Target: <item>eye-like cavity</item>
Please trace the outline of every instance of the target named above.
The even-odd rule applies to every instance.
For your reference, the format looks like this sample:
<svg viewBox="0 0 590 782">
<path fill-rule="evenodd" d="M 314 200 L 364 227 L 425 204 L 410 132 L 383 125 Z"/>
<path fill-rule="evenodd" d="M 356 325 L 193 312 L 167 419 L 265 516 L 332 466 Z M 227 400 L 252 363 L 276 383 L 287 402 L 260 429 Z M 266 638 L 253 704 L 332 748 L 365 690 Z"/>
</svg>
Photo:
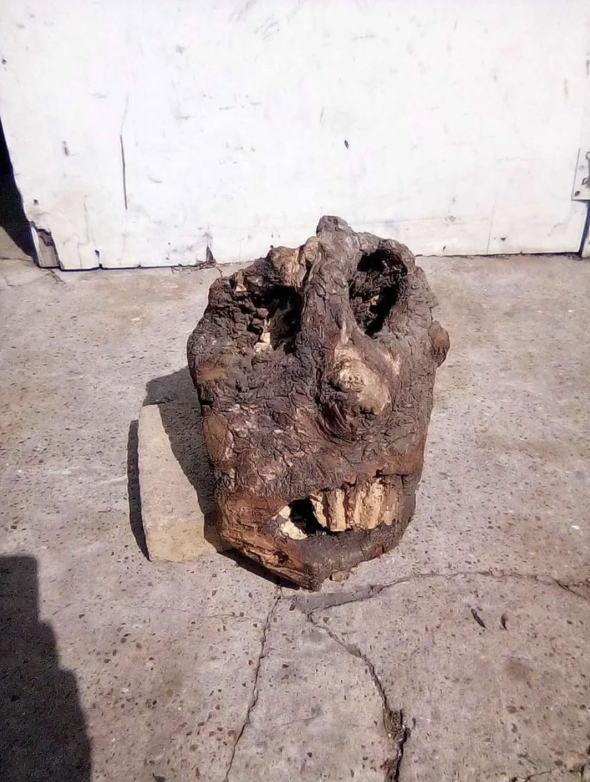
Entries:
<svg viewBox="0 0 590 782">
<path fill-rule="evenodd" d="M 357 271 L 349 287 L 349 297 L 352 310 L 358 324 L 368 336 L 374 337 L 383 327 L 391 310 L 398 300 L 407 271 L 403 262 L 393 251 L 386 249 L 380 249 L 372 253 L 363 256 L 358 264 Z"/>
<path fill-rule="evenodd" d="M 258 342 L 254 346 L 257 352 L 268 349 L 276 350 L 282 348 L 286 354 L 293 351 L 296 337 L 300 330 L 302 303 L 302 295 L 293 288 L 288 286 L 274 286 L 262 296 L 256 297 L 257 310 L 252 326 L 259 334 Z"/>
</svg>

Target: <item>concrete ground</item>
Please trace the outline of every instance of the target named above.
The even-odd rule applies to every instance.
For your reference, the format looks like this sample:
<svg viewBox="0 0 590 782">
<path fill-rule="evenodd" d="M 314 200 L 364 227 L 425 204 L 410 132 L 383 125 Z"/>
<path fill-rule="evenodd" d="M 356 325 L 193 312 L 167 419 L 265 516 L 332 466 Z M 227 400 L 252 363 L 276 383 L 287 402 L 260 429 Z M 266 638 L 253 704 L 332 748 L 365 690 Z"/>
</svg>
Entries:
<svg viewBox="0 0 590 782">
<path fill-rule="evenodd" d="M 214 553 L 190 564 L 152 564 L 143 555 L 137 487 L 135 424 L 141 404 L 192 396 L 185 368 L 185 340 L 203 311 L 216 270 L 65 273 L 40 270 L 24 259 L 1 261 L 0 506 L 3 528 L 0 549 L 0 779 L 114 782 L 286 782 L 292 780 L 342 782 L 482 782 L 590 779 L 590 338 L 590 264 L 570 257 L 421 258 L 440 301 L 440 320 L 451 332 L 452 350 L 439 373 L 425 469 L 416 515 L 398 550 L 357 568 L 346 582 L 327 582 L 321 593 L 295 592 L 228 556 Z"/>
</svg>

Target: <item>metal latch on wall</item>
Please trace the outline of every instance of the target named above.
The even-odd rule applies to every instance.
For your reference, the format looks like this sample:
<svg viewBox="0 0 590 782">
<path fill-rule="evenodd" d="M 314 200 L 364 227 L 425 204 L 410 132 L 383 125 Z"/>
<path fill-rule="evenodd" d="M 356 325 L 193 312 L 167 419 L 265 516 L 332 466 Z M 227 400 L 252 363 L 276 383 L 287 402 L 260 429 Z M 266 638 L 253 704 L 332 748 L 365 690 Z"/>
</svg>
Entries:
<svg viewBox="0 0 590 782">
<path fill-rule="evenodd" d="M 590 201 L 590 151 L 586 148 L 580 148 L 578 152 L 578 157 L 572 193 L 572 200 L 581 201 Z"/>
</svg>

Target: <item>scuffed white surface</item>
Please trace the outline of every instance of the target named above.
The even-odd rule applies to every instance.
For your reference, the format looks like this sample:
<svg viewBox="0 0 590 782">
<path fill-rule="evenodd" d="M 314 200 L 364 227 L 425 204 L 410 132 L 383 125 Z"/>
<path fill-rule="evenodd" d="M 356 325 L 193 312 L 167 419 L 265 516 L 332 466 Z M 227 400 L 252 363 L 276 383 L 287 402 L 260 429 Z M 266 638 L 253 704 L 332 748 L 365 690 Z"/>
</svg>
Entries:
<svg viewBox="0 0 590 782">
<path fill-rule="evenodd" d="M 219 262 L 246 260 L 266 253 L 270 244 L 298 245 L 313 232 L 320 214 L 340 214 L 355 227 L 405 241 L 416 253 L 574 252 L 579 246 L 587 207 L 570 199 L 585 107 L 589 104 L 590 6 L 583 0 L 522 0 L 518 3 L 421 0 L 411 3 L 352 0 L 317 3 L 291 0 L 174 0 L 101 0 L 3 0 L 0 83 L 2 120 L 28 217 L 53 235 L 63 267 L 77 268 L 187 264 L 204 259 L 208 244 Z M 124 197 L 121 140 L 124 148 L 127 209 Z"/>
</svg>

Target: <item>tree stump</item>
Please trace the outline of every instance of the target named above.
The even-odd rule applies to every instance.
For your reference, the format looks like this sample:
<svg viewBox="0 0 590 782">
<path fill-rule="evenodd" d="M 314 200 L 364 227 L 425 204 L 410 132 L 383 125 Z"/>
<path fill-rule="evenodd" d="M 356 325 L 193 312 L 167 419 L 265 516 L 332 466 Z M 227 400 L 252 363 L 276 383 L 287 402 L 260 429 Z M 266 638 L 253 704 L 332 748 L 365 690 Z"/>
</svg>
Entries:
<svg viewBox="0 0 590 782">
<path fill-rule="evenodd" d="M 414 512 L 416 490 L 421 474 L 436 368 L 444 361 L 449 347 L 449 335 L 432 316 L 436 300 L 407 246 L 366 233 L 356 233 L 339 217 L 322 217 L 315 236 L 297 249 L 277 247 L 246 269 L 212 284 L 205 314 L 188 340 L 188 363 L 203 411 L 205 444 L 213 468 L 222 538 L 273 572 L 303 587 L 317 589 L 325 578 L 382 554 L 398 543 Z"/>
</svg>

